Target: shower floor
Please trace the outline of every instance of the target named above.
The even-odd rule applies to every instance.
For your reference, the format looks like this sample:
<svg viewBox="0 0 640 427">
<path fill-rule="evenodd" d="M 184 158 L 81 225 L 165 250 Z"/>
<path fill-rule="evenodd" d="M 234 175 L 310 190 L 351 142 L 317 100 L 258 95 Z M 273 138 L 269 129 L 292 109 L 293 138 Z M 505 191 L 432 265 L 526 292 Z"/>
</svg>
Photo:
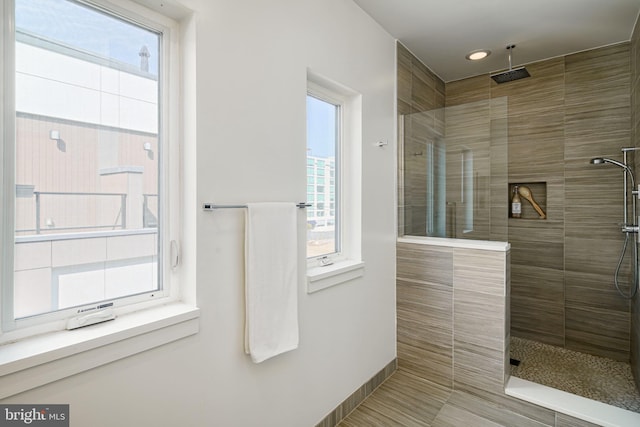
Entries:
<svg viewBox="0 0 640 427">
<path fill-rule="evenodd" d="M 510 357 L 521 362 L 518 366 L 511 366 L 511 374 L 516 377 L 629 410 L 640 413 L 640 394 L 635 386 L 629 363 L 616 361 L 516 337 L 511 337 Z"/>
</svg>

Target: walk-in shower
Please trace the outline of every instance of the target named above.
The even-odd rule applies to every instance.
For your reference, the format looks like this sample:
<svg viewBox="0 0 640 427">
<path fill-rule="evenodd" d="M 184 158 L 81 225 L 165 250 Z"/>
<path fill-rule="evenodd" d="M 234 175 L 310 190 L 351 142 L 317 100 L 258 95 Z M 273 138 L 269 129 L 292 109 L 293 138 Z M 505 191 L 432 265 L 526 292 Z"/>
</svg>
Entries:
<svg viewBox="0 0 640 427">
<path fill-rule="evenodd" d="M 399 146 L 399 236 L 414 237 L 510 241 L 510 311 L 511 353 L 522 363 L 510 373 L 514 377 L 605 402 L 615 407 L 639 412 L 640 398 L 634 387 L 625 340 L 628 300 L 617 295 L 616 287 L 629 298 L 637 289 L 637 251 L 634 243 L 638 228 L 634 196 L 633 149 L 625 149 L 619 157 L 611 154 L 585 161 L 580 153 L 565 161 L 563 171 L 557 176 L 530 173 L 537 167 L 544 169 L 548 165 L 509 153 L 509 135 L 508 98 L 500 97 L 402 115 L 399 122 L 401 142 Z M 530 205 L 529 214 L 519 218 L 509 216 L 509 204 L 514 183 L 526 183 L 543 203 L 546 215 L 538 215 Z M 576 387 L 569 389 L 561 387 L 549 379 L 566 378 L 559 373 L 572 376 L 563 386 Z M 512 146 L 515 153 L 526 148 L 515 140 Z M 540 349 L 548 349 L 559 358 L 552 360 Z M 606 385 L 591 380 L 595 377 L 608 379 Z M 619 211 L 622 198 L 620 192 L 624 193 L 623 212 Z M 575 360 L 581 360 L 580 368 L 576 369 Z M 619 180 L 618 172 L 624 172 L 623 180 Z M 616 370 L 605 369 L 610 363 Z M 624 240 L 623 253 L 618 250 Z"/>
<path fill-rule="evenodd" d="M 621 232 L 625 233 L 625 237 L 620 254 L 614 275 L 614 284 L 619 293 L 625 298 L 630 299 L 636 295 L 638 289 L 639 273 L 638 262 L 637 239 L 639 227 L 638 226 L 637 206 L 636 199 L 638 196 L 633 172 L 628 163 L 628 153 L 640 149 L 640 148 L 629 147 L 622 148 L 623 158 L 622 162 L 610 158 L 600 157 L 591 159 L 590 163 L 596 165 L 612 164 L 623 169 L 623 222 L 621 225 Z M 622 289 L 620 276 L 625 256 L 631 256 L 631 263 L 633 270 L 627 292 Z"/>
<path fill-rule="evenodd" d="M 633 139 L 629 109 L 619 103 L 628 92 L 628 67 L 615 68 L 619 73 L 598 73 L 602 66 L 611 66 L 611 58 L 619 58 L 621 65 L 627 64 L 626 47 L 607 48 L 595 55 L 591 51 L 526 66 L 534 77 L 498 86 L 486 75 L 458 82 L 443 83 L 399 44 L 398 51 L 398 234 L 404 238 L 429 243 L 435 249 L 414 264 L 406 260 L 398 263 L 398 274 L 412 274 L 419 264 L 440 265 L 441 257 L 452 256 L 440 246 L 464 244 L 457 239 L 467 239 L 509 242 L 509 311 L 510 357 L 520 360 L 519 368 L 504 371 L 513 378 L 529 381 L 532 392 L 558 397 L 547 386 L 593 400 L 588 403 L 574 405 L 554 398 L 553 406 L 568 414 L 580 414 L 578 405 L 601 408 L 598 395 L 607 394 L 607 408 L 631 411 L 640 418 L 640 398 L 632 372 L 640 370 L 637 307 L 640 291 L 635 276 L 635 229 L 640 208 L 633 209 L 633 192 L 640 183 L 634 149 L 618 151 Z M 527 186 L 546 215 L 540 215 L 531 204 L 522 199 L 520 217 L 513 217 L 513 189 Z M 432 294 L 417 294 L 412 286 L 409 299 L 399 302 L 428 305 L 427 314 L 441 321 L 440 305 L 421 303 Z M 633 302 L 619 295 L 614 284 L 614 275 L 626 236 L 625 252 L 615 281 L 627 296 L 636 291 Z M 473 318 L 479 327 L 492 324 L 493 312 L 484 311 Z M 625 377 L 604 369 L 601 357 L 625 370 Z M 432 343 L 432 328 L 421 329 L 413 338 Z M 545 345 L 555 354 L 568 349 L 572 355 L 549 362 Z M 595 363 L 577 366 L 575 353 L 598 358 Z M 612 382 L 611 389 L 592 379 L 596 373 Z M 558 386 L 556 368 L 571 377 Z M 540 376 L 523 378 L 539 365 Z M 565 390 L 564 385 L 581 385 L 582 391 Z M 520 348 L 516 345 L 526 339 L 535 345 Z M 616 88 L 617 92 L 599 91 L 600 87 Z M 606 416 L 602 419 L 617 420 L 617 416 Z"/>
</svg>

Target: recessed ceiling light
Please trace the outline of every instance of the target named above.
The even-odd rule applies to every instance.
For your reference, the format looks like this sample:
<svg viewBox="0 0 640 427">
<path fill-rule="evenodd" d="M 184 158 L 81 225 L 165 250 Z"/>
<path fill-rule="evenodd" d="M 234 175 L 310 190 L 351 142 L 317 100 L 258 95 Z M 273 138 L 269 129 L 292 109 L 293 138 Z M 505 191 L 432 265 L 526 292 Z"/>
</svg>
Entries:
<svg viewBox="0 0 640 427">
<path fill-rule="evenodd" d="M 483 49 L 479 49 L 481 50 L 475 50 L 471 52 L 468 53 L 465 57 L 466 59 L 475 61 L 483 59 L 490 55 L 491 51 L 489 50 Z"/>
</svg>

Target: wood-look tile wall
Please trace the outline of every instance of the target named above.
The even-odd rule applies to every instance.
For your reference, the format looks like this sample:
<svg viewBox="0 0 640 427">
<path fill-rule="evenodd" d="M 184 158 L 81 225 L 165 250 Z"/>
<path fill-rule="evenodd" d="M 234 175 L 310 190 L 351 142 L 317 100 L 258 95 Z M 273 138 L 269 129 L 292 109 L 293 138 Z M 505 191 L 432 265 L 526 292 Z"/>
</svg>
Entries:
<svg viewBox="0 0 640 427">
<path fill-rule="evenodd" d="M 622 158 L 620 148 L 630 146 L 630 44 L 626 43 L 526 65 L 532 77 L 500 85 L 496 84 L 486 75 L 446 84 L 446 107 L 489 99 L 508 98 L 508 183 L 546 182 L 546 219 L 508 219 L 508 240 L 512 246 L 511 332 L 515 335 L 619 360 L 629 360 L 630 304 L 618 295 L 614 287 L 613 276 L 624 236 L 618 228 L 622 218 L 622 180 L 619 168 L 593 166 L 588 161 L 594 157 Z M 626 267 L 624 282 L 630 276 Z"/>
<path fill-rule="evenodd" d="M 398 367 L 446 387 L 464 390 L 480 390 L 501 394 L 506 380 L 505 372 L 508 367 L 508 341 L 509 331 L 506 324 L 509 253 L 505 252 L 471 249 L 432 246 L 424 244 L 397 243 L 397 305 Z"/>
<path fill-rule="evenodd" d="M 636 25 L 631 40 L 631 103 L 632 119 L 631 123 L 632 145 L 636 147 L 640 147 L 640 25 Z M 631 315 L 631 364 L 634 375 L 636 385 L 640 390 L 640 295 L 636 295 L 632 302 Z M 635 176 L 640 178 L 640 161 L 635 161 Z"/>
<path fill-rule="evenodd" d="M 555 412 L 504 395 L 504 383 L 508 379 L 509 359 L 509 252 L 504 252 L 436 246 L 401 242 L 397 246 L 397 304 L 398 369 L 455 391 L 450 402 L 455 405 L 456 392 L 465 399 L 461 407 L 468 408 L 474 404 L 469 397 L 478 396 L 478 405 L 489 404 L 504 408 L 546 425 L 554 425 Z"/>
<path fill-rule="evenodd" d="M 416 245 L 397 244 L 397 344 L 398 366 L 451 389 L 453 385 L 453 250 L 449 248 L 428 247 Z"/>
<path fill-rule="evenodd" d="M 426 149 L 428 143 L 433 142 L 443 133 L 444 82 L 415 57 L 402 45 L 397 44 L 398 114 L 399 119 L 398 128 L 401 135 L 407 135 L 406 144 L 400 144 L 398 159 L 399 204 L 398 229 L 399 235 L 425 235 L 427 182 L 426 175 L 426 164 L 427 160 Z"/>
<path fill-rule="evenodd" d="M 507 104 L 498 99 L 479 96 L 479 91 L 468 92 L 471 102 L 457 105 L 445 109 L 445 84 L 403 46 L 398 43 L 398 111 L 400 140 L 405 141 L 399 147 L 399 214 L 398 235 L 407 235 L 453 237 L 488 240 L 507 240 L 507 214 L 508 202 L 504 196 L 504 189 L 507 184 L 507 114 Z M 464 152 L 471 152 L 473 156 L 473 227 L 466 227 L 465 207 L 469 201 L 462 200 L 462 157 Z M 437 182 L 429 187 L 427 170 L 431 167 L 443 167 L 447 174 L 446 185 L 440 188 Z M 428 199 L 439 200 L 434 205 L 442 208 L 428 215 Z M 428 166 L 429 154 L 435 158 L 433 166 Z M 427 219 L 429 215 L 432 229 L 427 230 Z M 438 175 L 437 169 L 432 175 Z"/>
<path fill-rule="evenodd" d="M 508 199 L 503 195 L 507 184 L 507 159 L 507 105 L 506 98 L 494 98 L 444 108 L 444 139 L 446 146 L 446 198 L 448 213 L 447 218 L 446 237 L 450 237 L 481 240 L 507 240 Z M 473 215 L 472 224 L 468 223 L 467 210 L 471 202 Z M 473 192 L 469 193 L 465 185 L 469 185 L 469 177 L 472 184 Z M 472 194 L 471 200 L 465 200 L 466 194 Z M 469 155 L 470 165 L 464 157 Z M 472 171 L 463 169 L 472 166 Z M 471 171 L 472 177 L 467 176 Z"/>
<path fill-rule="evenodd" d="M 565 145 L 565 347 L 628 361 L 630 348 L 629 333 L 629 301 L 620 296 L 614 286 L 614 273 L 624 236 L 619 227 L 622 217 L 622 174 L 618 168 L 600 168 L 589 164 L 589 158 L 604 156 L 621 159 L 620 148 L 630 146 L 630 56 L 629 43 L 566 57 Z M 622 278 L 622 283 L 629 283 L 629 269 Z"/>
</svg>

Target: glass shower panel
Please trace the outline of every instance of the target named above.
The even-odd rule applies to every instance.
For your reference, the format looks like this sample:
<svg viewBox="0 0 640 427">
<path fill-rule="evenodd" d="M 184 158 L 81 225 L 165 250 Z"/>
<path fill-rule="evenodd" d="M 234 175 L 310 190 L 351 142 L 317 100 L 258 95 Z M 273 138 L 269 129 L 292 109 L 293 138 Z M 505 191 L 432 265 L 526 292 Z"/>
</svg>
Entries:
<svg viewBox="0 0 640 427">
<path fill-rule="evenodd" d="M 507 223 L 508 211 L 506 97 L 482 101 L 401 116 L 400 126 L 402 142 L 400 152 L 400 218 L 404 220 L 399 233 L 406 235 L 491 240 L 504 240 L 507 233 Z"/>
</svg>

